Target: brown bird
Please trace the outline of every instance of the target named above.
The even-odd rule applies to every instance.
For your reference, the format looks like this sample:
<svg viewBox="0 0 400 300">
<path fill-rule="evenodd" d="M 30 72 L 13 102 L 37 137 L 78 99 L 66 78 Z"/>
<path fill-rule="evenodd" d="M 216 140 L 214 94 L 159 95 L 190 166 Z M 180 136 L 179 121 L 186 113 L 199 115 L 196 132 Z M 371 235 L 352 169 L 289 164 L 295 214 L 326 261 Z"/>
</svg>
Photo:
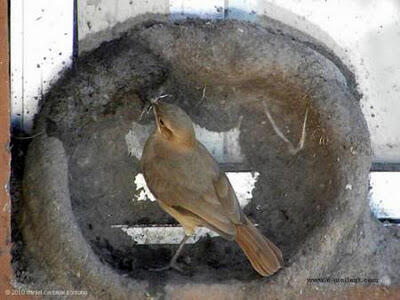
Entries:
<svg viewBox="0 0 400 300">
<path fill-rule="evenodd" d="M 144 148 L 141 160 L 142 169 L 147 185 L 158 201 L 160 206 L 183 226 L 185 235 L 177 251 L 167 266 L 156 270 L 165 270 L 171 268 L 181 270 L 176 263 L 184 244 L 190 236 L 194 234 L 196 226 L 201 226 L 209 228 L 228 240 L 235 240 L 240 246 L 256 271 L 263 276 L 270 276 L 279 270 L 283 264 L 282 253 L 270 240 L 263 236 L 245 215 L 241 209 L 234 191 L 228 179 L 209 152 L 196 138 L 194 128 L 190 117 L 181 109 L 175 105 L 163 103 L 155 103 L 153 107 L 157 127 L 147 141 Z"/>
</svg>

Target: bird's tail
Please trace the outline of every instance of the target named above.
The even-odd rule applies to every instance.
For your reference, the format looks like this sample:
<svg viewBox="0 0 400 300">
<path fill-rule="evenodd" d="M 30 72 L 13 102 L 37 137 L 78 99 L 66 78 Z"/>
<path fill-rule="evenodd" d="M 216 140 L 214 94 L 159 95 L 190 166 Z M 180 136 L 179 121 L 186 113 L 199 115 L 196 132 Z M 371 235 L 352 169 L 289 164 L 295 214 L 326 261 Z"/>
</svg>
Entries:
<svg viewBox="0 0 400 300">
<path fill-rule="evenodd" d="M 236 225 L 236 234 L 235 239 L 246 255 L 254 269 L 262 276 L 268 276 L 273 274 L 279 270 L 282 267 L 283 263 L 282 253 L 279 248 L 272 243 L 269 239 L 262 235 L 246 216 L 247 224 Z"/>
</svg>

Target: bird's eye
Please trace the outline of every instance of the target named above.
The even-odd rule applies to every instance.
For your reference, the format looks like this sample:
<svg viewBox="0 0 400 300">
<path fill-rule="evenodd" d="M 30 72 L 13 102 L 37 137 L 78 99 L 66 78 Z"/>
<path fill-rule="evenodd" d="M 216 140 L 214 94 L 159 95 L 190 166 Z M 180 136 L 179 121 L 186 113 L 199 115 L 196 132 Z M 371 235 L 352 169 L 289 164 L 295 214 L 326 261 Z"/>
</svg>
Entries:
<svg viewBox="0 0 400 300">
<path fill-rule="evenodd" d="M 159 119 L 159 122 L 161 126 L 164 126 L 164 123 L 162 119 Z"/>
</svg>

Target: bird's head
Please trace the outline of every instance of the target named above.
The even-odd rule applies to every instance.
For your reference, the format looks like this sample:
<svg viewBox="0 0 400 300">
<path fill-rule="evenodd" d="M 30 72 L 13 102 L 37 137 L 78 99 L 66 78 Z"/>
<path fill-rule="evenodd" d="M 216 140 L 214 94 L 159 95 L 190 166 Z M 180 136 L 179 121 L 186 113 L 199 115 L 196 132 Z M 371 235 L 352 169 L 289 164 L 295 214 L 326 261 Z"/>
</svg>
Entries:
<svg viewBox="0 0 400 300">
<path fill-rule="evenodd" d="M 195 133 L 194 129 L 193 124 L 189 116 L 179 107 L 171 104 L 163 103 L 153 103 L 153 110 L 157 127 L 157 130 L 162 137 L 164 139 L 170 143 L 175 145 L 179 147 L 191 147 L 195 145 L 196 141 Z"/>
</svg>

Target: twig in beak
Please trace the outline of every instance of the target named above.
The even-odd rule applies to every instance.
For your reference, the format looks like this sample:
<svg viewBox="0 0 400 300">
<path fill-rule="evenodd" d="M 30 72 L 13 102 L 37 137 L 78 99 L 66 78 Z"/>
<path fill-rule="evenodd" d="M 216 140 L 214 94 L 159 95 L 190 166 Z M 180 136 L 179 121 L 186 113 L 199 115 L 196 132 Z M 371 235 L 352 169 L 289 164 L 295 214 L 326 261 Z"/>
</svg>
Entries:
<svg viewBox="0 0 400 300">
<path fill-rule="evenodd" d="M 153 104 L 154 103 L 158 103 L 161 99 L 172 96 L 169 94 L 163 94 L 155 98 L 151 99 L 151 103 Z"/>
<path fill-rule="evenodd" d="M 142 120 L 143 116 L 149 112 L 152 108 L 153 107 L 153 103 L 151 103 L 146 105 L 145 105 L 140 115 L 139 120 L 140 121 Z"/>
<path fill-rule="evenodd" d="M 172 96 L 169 94 L 163 94 L 159 96 L 151 99 L 150 102 L 150 104 L 144 106 L 144 107 L 140 115 L 139 120 L 139 121 L 142 120 L 143 116 L 153 109 L 153 104 L 157 104 L 160 100 L 164 98 Z"/>
</svg>

